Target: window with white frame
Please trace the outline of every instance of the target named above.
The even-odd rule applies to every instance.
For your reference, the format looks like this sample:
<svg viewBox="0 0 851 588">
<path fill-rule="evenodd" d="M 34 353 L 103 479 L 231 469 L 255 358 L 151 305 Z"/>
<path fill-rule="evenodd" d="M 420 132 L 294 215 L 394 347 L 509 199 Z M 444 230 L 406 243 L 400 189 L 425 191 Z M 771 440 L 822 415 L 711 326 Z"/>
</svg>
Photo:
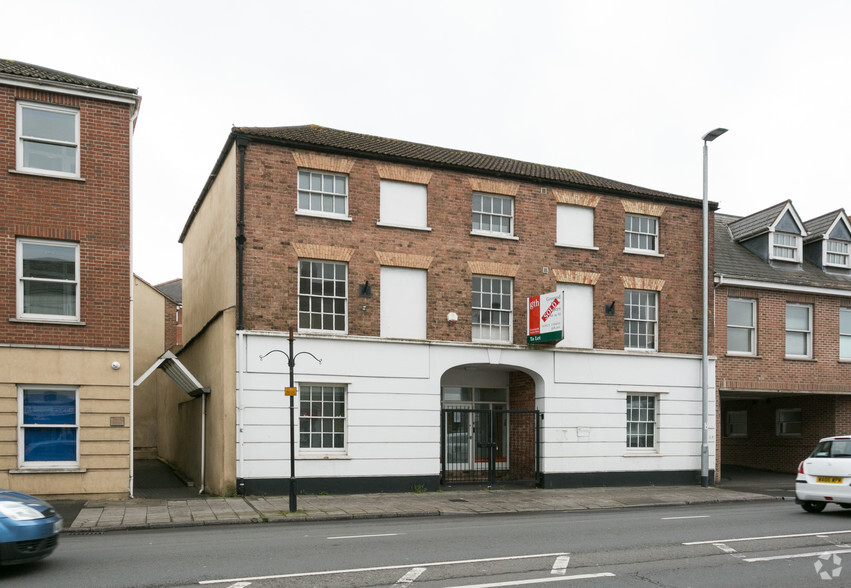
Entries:
<svg viewBox="0 0 851 588">
<path fill-rule="evenodd" d="M 800 236 L 788 233 L 773 232 L 772 235 L 772 258 L 787 261 L 800 261 L 800 249 L 801 243 Z"/>
<path fill-rule="evenodd" d="M 626 290 L 624 302 L 624 349 L 649 350 L 656 350 L 657 344 L 658 300 L 657 292 L 641 290 Z"/>
<path fill-rule="evenodd" d="M 486 341 L 510 343 L 512 339 L 512 279 L 508 278 L 481 276 L 473 276 L 472 305 L 472 341 Z"/>
<path fill-rule="evenodd" d="M 849 243 L 844 241 L 830 240 L 825 240 L 825 265 L 833 266 L 843 268 L 847 268 L 851 267 L 851 255 L 849 255 Z"/>
<path fill-rule="evenodd" d="M 381 179 L 380 185 L 380 224 L 409 228 L 418 228 L 423 229 L 427 228 L 427 185 Z"/>
<path fill-rule="evenodd" d="M 348 213 L 348 179 L 346 175 L 327 172 L 299 169 L 298 174 L 298 211 L 345 217 Z"/>
<path fill-rule="evenodd" d="M 347 263 L 316 260 L 299 260 L 298 330 L 308 330 L 346 332 L 347 328 Z"/>
<path fill-rule="evenodd" d="M 312 450 L 317 449 L 341 452 L 345 450 L 346 406 L 346 388 L 341 385 L 309 385 L 301 384 L 299 388 L 300 407 L 299 426 L 300 439 L 299 446 L 301 450 Z"/>
<path fill-rule="evenodd" d="M 787 357 L 799 357 L 810 358 L 812 354 L 812 306 L 807 304 L 787 303 L 786 308 L 786 350 L 785 352 Z"/>
<path fill-rule="evenodd" d="M 740 411 L 728 411 L 726 415 L 725 432 L 727 437 L 747 437 L 747 410 L 742 410 Z"/>
<path fill-rule="evenodd" d="M 654 217 L 632 214 L 625 214 L 625 251 L 642 252 L 658 253 L 658 218 Z"/>
<path fill-rule="evenodd" d="M 557 240 L 556 245 L 581 248 L 594 248 L 594 208 L 563 204 L 557 204 Z"/>
<path fill-rule="evenodd" d="M 802 411 L 798 408 L 793 409 L 778 409 L 776 412 L 776 435 L 782 437 L 800 437 L 802 432 Z"/>
<path fill-rule="evenodd" d="M 382 266 L 380 272 L 380 336 L 392 338 L 425 339 L 427 331 L 427 270 L 421 269 Z"/>
<path fill-rule="evenodd" d="M 839 321 L 840 340 L 839 351 L 839 358 L 843 360 L 851 360 L 851 308 L 840 308 Z"/>
<path fill-rule="evenodd" d="M 729 298 L 727 305 L 727 352 L 733 354 L 741 354 L 752 355 L 756 353 L 756 301 L 751 299 Z"/>
<path fill-rule="evenodd" d="M 18 455 L 20 467 L 51 468 L 64 468 L 79 466 L 79 394 L 77 389 L 45 386 L 20 386 L 18 395 L 19 411 L 19 442 Z"/>
<path fill-rule="evenodd" d="M 563 308 L 564 322 L 563 334 L 564 338 L 555 345 L 558 347 L 593 348 L 593 295 L 594 287 L 590 285 L 569 283 L 557 283 L 557 291 L 564 292 Z"/>
<path fill-rule="evenodd" d="M 502 236 L 513 236 L 514 201 L 512 197 L 473 192 L 472 227 L 474 233 Z"/>
<path fill-rule="evenodd" d="M 626 396 L 626 422 L 627 426 L 626 445 L 628 449 L 655 449 L 656 445 L 657 410 L 657 397 L 653 395 L 639 394 Z"/>
<path fill-rule="evenodd" d="M 37 103 L 17 102 L 17 170 L 35 173 L 69 177 L 79 177 L 80 148 L 79 110 Z"/>
<path fill-rule="evenodd" d="M 79 244 L 73 243 L 23 238 L 18 238 L 17 243 L 17 318 L 56 321 L 79 321 Z"/>
</svg>

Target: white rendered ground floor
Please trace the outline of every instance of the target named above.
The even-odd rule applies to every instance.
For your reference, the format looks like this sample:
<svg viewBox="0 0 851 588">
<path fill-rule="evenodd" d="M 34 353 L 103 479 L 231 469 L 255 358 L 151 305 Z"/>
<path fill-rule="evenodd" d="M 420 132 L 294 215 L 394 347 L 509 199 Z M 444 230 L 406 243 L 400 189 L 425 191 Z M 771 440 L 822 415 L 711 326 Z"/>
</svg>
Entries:
<svg viewBox="0 0 851 588">
<path fill-rule="evenodd" d="M 288 334 L 243 332 L 237 335 L 237 490 L 246 494 L 286 494 L 291 481 L 291 435 L 298 492 L 363 492 L 436 490 L 441 483 L 476 481 L 475 470 L 489 467 L 492 481 L 531 481 L 544 488 L 603 485 L 700 483 L 703 411 L 700 356 L 517 346 L 500 346 L 299 335 L 294 340 L 293 386 L 297 396 L 284 395 L 290 381 Z M 715 479 L 714 360 L 709 363 L 708 418 L 709 480 Z"/>
</svg>

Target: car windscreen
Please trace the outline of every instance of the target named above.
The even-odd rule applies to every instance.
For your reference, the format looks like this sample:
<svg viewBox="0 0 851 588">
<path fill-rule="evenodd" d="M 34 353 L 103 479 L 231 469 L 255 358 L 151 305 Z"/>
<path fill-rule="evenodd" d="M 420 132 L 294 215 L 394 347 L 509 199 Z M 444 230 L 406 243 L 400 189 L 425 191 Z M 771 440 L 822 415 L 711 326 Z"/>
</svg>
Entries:
<svg viewBox="0 0 851 588">
<path fill-rule="evenodd" d="M 851 440 L 834 440 L 821 442 L 816 448 L 811 455 L 811 457 L 838 457 L 836 458 L 846 457 L 851 458 Z"/>
</svg>

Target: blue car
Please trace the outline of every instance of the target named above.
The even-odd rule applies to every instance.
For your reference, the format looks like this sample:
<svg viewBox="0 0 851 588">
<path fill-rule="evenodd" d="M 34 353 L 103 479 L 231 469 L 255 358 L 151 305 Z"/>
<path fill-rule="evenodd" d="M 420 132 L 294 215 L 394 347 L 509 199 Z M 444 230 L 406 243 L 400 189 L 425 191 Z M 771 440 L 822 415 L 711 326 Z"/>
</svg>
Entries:
<svg viewBox="0 0 851 588">
<path fill-rule="evenodd" d="M 0 565 L 8 565 L 32 562 L 45 558 L 54 551 L 58 543 L 58 535 L 62 531 L 63 521 L 50 504 L 33 496 L 10 490 L 0 489 Z"/>
</svg>

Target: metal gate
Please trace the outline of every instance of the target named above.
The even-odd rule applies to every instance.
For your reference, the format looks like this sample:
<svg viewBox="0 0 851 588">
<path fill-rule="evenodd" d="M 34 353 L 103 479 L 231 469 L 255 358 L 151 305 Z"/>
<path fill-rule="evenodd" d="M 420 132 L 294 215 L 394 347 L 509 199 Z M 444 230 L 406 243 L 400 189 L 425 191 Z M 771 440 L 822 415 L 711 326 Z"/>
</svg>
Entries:
<svg viewBox="0 0 851 588">
<path fill-rule="evenodd" d="M 472 408 L 452 406 L 441 409 L 441 480 L 443 484 L 475 483 L 492 485 L 504 482 L 538 482 L 540 467 L 540 411 Z"/>
</svg>

